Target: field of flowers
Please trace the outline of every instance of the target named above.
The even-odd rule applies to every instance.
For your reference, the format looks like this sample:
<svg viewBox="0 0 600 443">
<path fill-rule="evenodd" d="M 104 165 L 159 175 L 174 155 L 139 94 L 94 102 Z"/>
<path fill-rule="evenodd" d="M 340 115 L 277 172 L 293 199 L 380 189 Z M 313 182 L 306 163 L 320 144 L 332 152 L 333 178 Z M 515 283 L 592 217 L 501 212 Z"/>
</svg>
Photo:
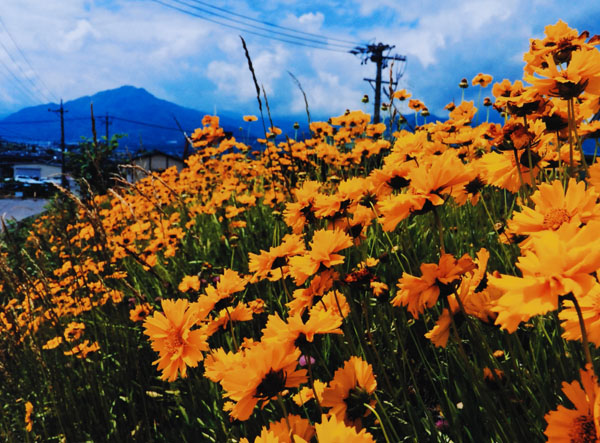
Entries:
<svg viewBox="0 0 600 443">
<path fill-rule="evenodd" d="M 392 91 L 386 123 L 370 124 L 370 116 L 356 110 L 310 126 L 311 138 L 296 140 L 269 124 L 259 150 L 225 135 L 217 117 L 207 116 L 191 137 L 196 150 L 179 173 L 173 168 L 82 201 L 64 189 L 48 211 L 24 229 L 7 231 L 2 239 L 0 261 L 0 435 L 3 441 L 394 442 L 589 442 L 600 436 L 600 351 L 600 163 L 583 155 L 582 142 L 600 136 L 600 121 L 592 119 L 600 109 L 600 37 L 578 32 L 561 22 L 547 27 L 543 40 L 531 40 L 522 82 L 505 80 L 492 86 L 493 99 L 447 105 L 449 116 L 445 122 L 426 123 L 427 107 L 405 91 Z M 422 125 L 410 129 L 397 107 L 406 100 Z M 492 85 L 492 77 L 480 73 L 470 85 L 482 89 Z M 503 125 L 487 122 L 491 107 L 506 117 Z"/>
</svg>

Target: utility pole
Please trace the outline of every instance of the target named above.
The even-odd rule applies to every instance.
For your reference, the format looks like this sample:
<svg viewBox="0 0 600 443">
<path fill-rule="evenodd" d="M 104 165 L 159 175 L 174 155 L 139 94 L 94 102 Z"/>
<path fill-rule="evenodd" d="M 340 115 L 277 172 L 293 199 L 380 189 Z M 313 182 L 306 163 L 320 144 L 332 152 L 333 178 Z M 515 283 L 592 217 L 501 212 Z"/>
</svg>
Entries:
<svg viewBox="0 0 600 443">
<path fill-rule="evenodd" d="M 376 63 L 376 75 L 375 79 L 370 79 L 366 78 L 363 80 L 368 81 L 374 88 L 375 95 L 374 104 L 374 114 L 373 123 L 380 123 L 381 96 L 381 89 L 382 83 L 389 83 L 391 82 L 382 81 L 382 70 L 386 68 L 389 60 L 405 62 L 406 60 L 406 56 L 400 55 L 384 55 L 384 52 L 393 50 L 392 49 L 396 46 L 380 43 L 363 46 L 358 46 L 349 52 L 355 55 L 360 55 L 362 58 L 361 64 L 365 64 L 369 61 Z M 397 78 L 393 85 L 397 84 L 398 79 Z M 374 81 L 376 85 L 373 86 Z"/>
<path fill-rule="evenodd" d="M 109 142 L 109 125 L 113 123 L 109 121 L 109 116 L 108 112 L 106 112 L 105 117 L 105 134 L 107 147 L 110 143 Z"/>
<path fill-rule="evenodd" d="M 66 177 L 65 170 L 65 149 L 66 151 L 65 143 L 64 120 L 64 113 L 69 111 L 64 110 L 63 104 L 63 100 L 61 98 L 59 110 L 48 109 L 49 113 L 50 112 L 60 113 L 61 133 L 61 186 L 67 189 L 70 188 Z"/>
</svg>

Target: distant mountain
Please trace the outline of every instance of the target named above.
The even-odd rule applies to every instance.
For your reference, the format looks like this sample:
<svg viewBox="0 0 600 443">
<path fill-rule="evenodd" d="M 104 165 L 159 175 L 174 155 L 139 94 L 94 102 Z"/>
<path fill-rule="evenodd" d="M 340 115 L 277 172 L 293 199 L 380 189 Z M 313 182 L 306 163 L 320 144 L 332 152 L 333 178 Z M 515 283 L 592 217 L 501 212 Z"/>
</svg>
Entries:
<svg viewBox="0 0 600 443">
<path fill-rule="evenodd" d="M 89 104 L 93 103 L 97 136 L 101 139 L 106 133 L 106 116 L 109 122 L 109 136 L 116 134 L 124 135 L 119 144 L 121 149 L 132 153 L 136 152 L 142 147 L 147 150 L 160 149 L 178 155 L 183 153 L 185 143 L 184 138 L 177 126 L 176 119 L 189 136 L 195 129 L 201 127 L 204 115 L 212 113 L 184 107 L 156 97 L 144 89 L 131 86 L 123 86 L 118 88 L 99 92 L 91 96 L 84 96 L 64 103 L 65 117 L 65 139 L 67 144 L 77 144 L 84 137 L 90 139 L 92 134 Z M 52 143 L 57 144 L 60 140 L 60 119 L 58 113 L 49 111 L 57 111 L 60 104 L 50 103 L 22 109 L 0 120 L 0 138 L 12 141 L 44 145 Z M 243 121 L 242 114 L 229 111 L 219 112 L 220 124 L 224 130 L 234 135 L 238 141 L 248 142 L 248 128 L 250 128 L 250 140 L 265 137 L 261 120 L 250 124 Z M 301 139 L 310 136 L 306 114 L 302 113 L 296 116 L 272 115 L 274 125 L 282 129 L 284 135 Z M 415 123 L 415 115 L 411 112 L 406 115 L 408 126 L 413 129 Z M 325 116 L 311 115 L 313 121 L 327 121 L 329 116 Z M 445 119 L 432 115 L 427 118 L 427 123 Z M 267 113 L 265 112 L 265 126 L 270 127 Z M 424 118 L 419 115 L 417 123 L 424 124 Z M 299 130 L 293 129 L 296 121 L 299 125 Z M 280 136 L 277 141 L 285 140 L 284 136 Z M 381 118 L 385 118 L 387 113 L 383 112 Z"/>
<path fill-rule="evenodd" d="M 189 135 L 194 129 L 202 126 L 202 117 L 210 113 L 183 107 L 156 97 L 144 89 L 131 86 L 123 86 L 119 88 L 100 92 L 90 96 L 81 97 L 64 103 L 65 133 L 66 144 L 77 144 L 83 137 L 92 138 L 92 131 L 89 104 L 93 104 L 98 139 L 106 134 L 106 116 L 109 122 L 109 136 L 116 134 L 127 135 L 120 140 L 120 147 L 134 153 L 142 146 L 147 149 L 162 148 L 171 152 L 181 154 L 184 144 L 184 137 L 178 129 L 175 118 Z M 60 119 L 58 114 L 48 110 L 58 110 L 59 104 L 51 103 L 23 109 L 0 120 L 0 136 L 7 139 L 29 142 L 58 142 L 60 138 Z M 237 136 L 236 132 L 244 123 L 241 117 L 222 116 L 220 122 L 222 127 Z"/>
</svg>

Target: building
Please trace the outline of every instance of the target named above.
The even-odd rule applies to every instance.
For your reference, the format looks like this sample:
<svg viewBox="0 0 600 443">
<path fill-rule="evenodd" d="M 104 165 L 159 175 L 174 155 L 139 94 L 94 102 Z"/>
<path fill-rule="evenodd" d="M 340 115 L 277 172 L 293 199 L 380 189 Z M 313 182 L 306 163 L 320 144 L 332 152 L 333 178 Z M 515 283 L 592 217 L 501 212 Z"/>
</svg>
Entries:
<svg viewBox="0 0 600 443">
<path fill-rule="evenodd" d="M 13 173 L 13 179 L 26 178 L 40 180 L 60 179 L 61 175 L 61 166 L 56 164 L 37 161 L 33 160 L 28 162 L 23 161 L 12 165 Z"/>
<path fill-rule="evenodd" d="M 173 166 L 175 166 L 179 172 L 184 166 L 184 161 L 179 157 L 157 150 L 150 151 L 141 153 L 132 158 L 131 163 L 135 168 L 128 168 L 126 172 L 128 182 L 134 182 L 148 175 L 143 171 L 156 172 L 161 172 Z"/>
</svg>

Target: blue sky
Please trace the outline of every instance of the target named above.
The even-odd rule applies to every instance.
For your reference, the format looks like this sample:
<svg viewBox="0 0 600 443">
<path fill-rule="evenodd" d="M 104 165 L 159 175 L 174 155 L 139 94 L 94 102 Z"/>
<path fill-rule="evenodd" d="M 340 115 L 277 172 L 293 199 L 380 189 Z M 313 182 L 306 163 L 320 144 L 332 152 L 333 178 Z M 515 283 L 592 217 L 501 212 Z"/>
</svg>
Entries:
<svg viewBox="0 0 600 443">
<path fill-rule="evenodd" d="M 371 87 L 362 78 L 375 75 L 374 63 L 361 64 L 360 59 L 346 52 L 325 51 L 262 38 L 221 26 L 180 12 L 150 0 L 3 0 L 0 11 L 0 74 L 0 115 L 28 106 L 62 98 L 66 100 L 127 84 L 145 88 L 158 97 L 210 113 L 226 110 L 245 114 L 258 112 L 254 88 L 239 37 L 240 33 L 246 39 L 259 82 L 265 86 L 274 116 L 304 115 L 304 102 L 288 71 L 298 78 L 307 94 L 311 112 L 319 116 L 338 115 L 348 108 L 372 112 L 372 106 L 360 103 L 364 94 L 372 95 Z M 243 16 L 346 41 L 395 45 L 393 53 L 407 55 L 407 64 L 399 85 L 426 103 L 434 114 L 444 115 L 442 108 L 448 101 L 460 99 L 459 81 L 463 76 L 470 80 L 479 72 L 491 74 L 495 81 L 520 78 L 522 74 L 522 54 L 527 50 L 530 38 L 543 36 L 544 27 L 562 19 L 574 28 L 600 34 L 600 2 L 596 0 L 571 2 L 531 0 L 414 1 L 382 0 L 309 1 L 271 0 L 256 2 L 245 0 L 207 1 L 212 4 Z M 160 0 L 194 12 L 180 2 L 203 6 L 190 0 Z M 467 97 L 476 96 L 477 89 L 467 89 Z M 490 86 L 483 95 L 492 95 Z"/>
</svg>

